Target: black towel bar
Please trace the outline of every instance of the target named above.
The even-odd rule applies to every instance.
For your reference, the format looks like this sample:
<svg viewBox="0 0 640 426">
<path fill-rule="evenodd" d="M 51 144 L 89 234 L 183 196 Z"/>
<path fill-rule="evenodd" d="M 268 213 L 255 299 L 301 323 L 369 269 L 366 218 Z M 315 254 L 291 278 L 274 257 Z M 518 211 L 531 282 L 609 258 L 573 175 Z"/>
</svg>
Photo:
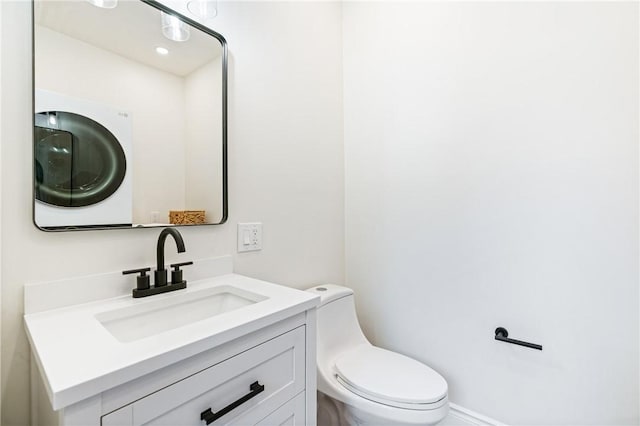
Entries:
<svg viewBox="0 0 640 426">
<path fill-rule="evenodd" d="M 495 331 L 495 340 L 527 347 L 533 349 L 542 350 L 542 345 L 535 344 L 519 340 L 508 338 L 508 331 L 502 327 L 498 327 Z"/>
</svg>

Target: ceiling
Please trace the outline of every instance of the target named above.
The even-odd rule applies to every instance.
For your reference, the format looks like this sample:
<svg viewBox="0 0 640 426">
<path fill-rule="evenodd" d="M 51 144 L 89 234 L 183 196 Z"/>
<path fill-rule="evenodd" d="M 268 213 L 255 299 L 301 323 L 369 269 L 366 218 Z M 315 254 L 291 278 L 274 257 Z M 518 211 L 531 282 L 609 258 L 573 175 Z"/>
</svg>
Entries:
<svg viewBox="0 0 640 426">
<path fill-rule="evenodd" d="M 35 2 L 34 19 L 37 24 L 143 64 L 183 77 L 188 75 L 222 54 L 222 48 L 220 43 L 215 37 L 190 26 L 190 39 L 184 42 L 176 42 L 168 39 L 162 35 L 160 11 L 140 1 L 120 0 L 117 7 L 112 9 L 104 9 L 96 7 L 85 1 L 40 0 Z M 155 51 L 156 47 L 163 47 L 169 50 L 169 55 L 160 55 Z"/>
</svg>

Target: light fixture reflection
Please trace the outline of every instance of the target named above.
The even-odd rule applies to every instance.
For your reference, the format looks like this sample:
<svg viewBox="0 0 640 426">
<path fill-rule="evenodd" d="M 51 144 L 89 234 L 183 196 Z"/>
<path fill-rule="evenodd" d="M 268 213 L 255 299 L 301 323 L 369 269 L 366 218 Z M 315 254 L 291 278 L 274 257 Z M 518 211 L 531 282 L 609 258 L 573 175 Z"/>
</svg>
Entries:
<svg viewBox="0 0 640 426">
<path fill-rule="evenodd" d="M 156 47 L 156 52 L 161 55 L 168 55 L 169 51 L 169 50 L 163 47 Z"/>
<path fill-rule="evenodd" d="M 187 8 L 191 13 L 200 18 L 205 19 L 211 19 L 217 16 L 217 0 L 192 0 L 187 3 Z"/>
<path fill-rule="evenodd" d="M 116 7 L 118 2 L 118 0 L 85 0 L 88 2 L 97 7 L 108 9 L 111 9 Z"/>
<path fill-rule="evenodd" d="M 188 26 L 184 22 L 180 21 L 177 17 L 161 12 L 162 31 L 164 36 L 169 39 L 175 41 L 180 42 L 188 40 L 190 36 L 190 32 Z"/>
</svg>

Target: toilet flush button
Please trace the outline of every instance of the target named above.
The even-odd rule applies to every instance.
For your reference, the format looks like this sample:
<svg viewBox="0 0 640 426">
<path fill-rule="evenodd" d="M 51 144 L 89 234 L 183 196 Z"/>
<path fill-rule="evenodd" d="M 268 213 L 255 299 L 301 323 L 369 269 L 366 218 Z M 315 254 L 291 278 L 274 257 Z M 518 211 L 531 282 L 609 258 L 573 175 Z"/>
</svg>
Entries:
<svg viewBox="0 0 640 426">
<path fill-rule="evenodd" d="M 328 290 L 324 287 L 316 287 L 316 291 L 320 291 L 321 292 L 326 291 Z"/>
</svg>

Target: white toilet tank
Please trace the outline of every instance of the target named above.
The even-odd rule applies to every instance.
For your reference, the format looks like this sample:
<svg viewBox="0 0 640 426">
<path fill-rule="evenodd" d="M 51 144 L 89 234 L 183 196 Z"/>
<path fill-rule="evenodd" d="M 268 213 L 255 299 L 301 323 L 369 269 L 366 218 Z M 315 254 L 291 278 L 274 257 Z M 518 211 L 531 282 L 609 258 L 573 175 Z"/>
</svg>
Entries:
<svg viewBox="0 0 640 426">
<path fill-rule="evenodd" d="M 345 348 L 355 346 L 359 344 L 370 344 L 362 332 L 357 318 L 353 293 L 352 289 L 330 284 L 313 287 L 307 290 L 321 296 L 321 301 L 317 311 L 317 331 L 318 341 L 317 353 L 319 364 L 328 365 L 321 361 L 330 361 L 326 358 L 342 353 Z"/>
</svg>

